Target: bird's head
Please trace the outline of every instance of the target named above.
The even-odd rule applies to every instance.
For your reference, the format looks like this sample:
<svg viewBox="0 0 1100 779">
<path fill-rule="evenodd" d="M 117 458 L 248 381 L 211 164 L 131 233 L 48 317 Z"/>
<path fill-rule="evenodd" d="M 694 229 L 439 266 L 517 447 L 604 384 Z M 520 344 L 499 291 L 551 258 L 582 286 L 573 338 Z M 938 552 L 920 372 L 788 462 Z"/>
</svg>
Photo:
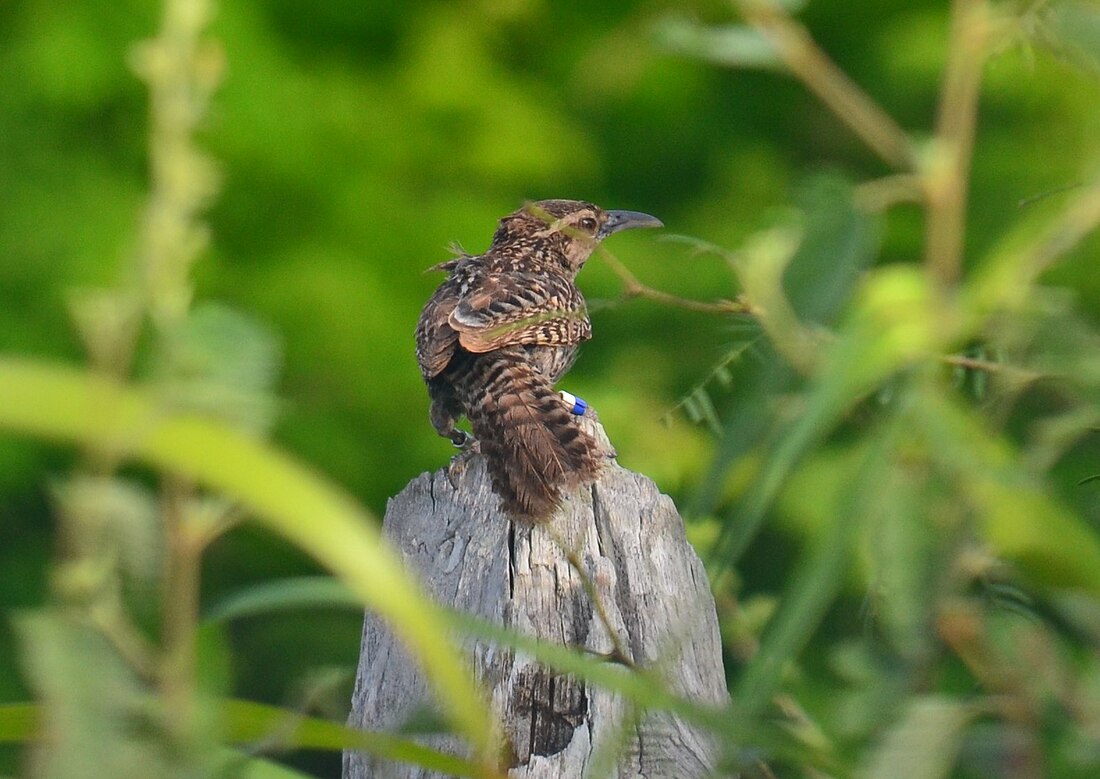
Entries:
<svg viewBox="0 0 1100 779">
<path fill-rule="evenodd" d="M 640 227 L 662 227 L 663 223 L 655 217 L 640 212 L 620 210 L 604 210 L 588 201 L 560 200 L 533 201 L 501 220 L 492 243 L 492 250 L 532 252 L 541 255 L 542 259 L 554 259 L 564 262 L 568 270 L 578 272 L 603 238 L 623 230 Z"/>
</svg>

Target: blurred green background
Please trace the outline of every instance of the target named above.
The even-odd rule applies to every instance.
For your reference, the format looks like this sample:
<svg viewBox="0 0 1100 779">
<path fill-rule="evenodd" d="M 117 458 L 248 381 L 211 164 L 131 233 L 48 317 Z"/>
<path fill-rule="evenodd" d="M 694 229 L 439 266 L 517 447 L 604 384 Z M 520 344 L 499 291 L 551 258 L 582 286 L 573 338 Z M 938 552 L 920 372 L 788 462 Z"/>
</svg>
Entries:
<svg viewBox="0 0 1100 779">
<path fill-rule="evenodd" d="M 274 439 L 350 490 L 380 518 L 389 497 L 420 472 L 442 466 L 453 452 L 427 423 L 427 400 L 412 353 L 416 314 L 440 278 L 423 270 L 447 258 L 452 242 L 474 253 L 486 247 L 498 219 L 530 198 L 579 198 L 658 215 L 668 230 L 731 249 L 821 192 L 822 172 L 860 182 L 890 172 L 796 81 L 772 68 L 725 68 L 683 52 L 685 24 L 731 24 L 732 10 L 721 2 L 324 2 L 267 1 L 221 4 L 212 32 L 224 47 L 228 67 L 200 139 L 221 167 L 221 192 L 208 211 L 213 244 L 196 268 L 197 296 L 247 312 L 279 336 L 284 361 Z M 79 362 L 85 358 L 65 307 L 71 289 L 109 285 L 133 272 L 138 218 L 146 195 L 147 91 L 127 67 L 130 47 L 156 30 L 159 10 L 153 2 L 79 3 L 14 0 L 0 5 L 0 351 Z M 579 279 L 591 306 L 595 335 L 563 386 L 596 406 L 624 465 L 653 477 L 683 508 L 691 504 L 710 463 L 714 437 L 676 406 L 753 327 L 744 319 L 689 312 L 640 300 L 620 301 L 621 283 L 597 257 Z M 988 64 L 973 171 L 967 258 L 981 257 L 1030 206 L 1021 201 L 1081 183 L 1100 159 L 1100 94 L 1095 74 L 1034 40 L 1000 45 Z M 943 2 L 813 0 L 799 17 L 843 69 L 919 139 L 931 133 L 946 46 L 947 11 Z M 233 679 L 239 697 L 294 704 L 311 679 L 330 668 L 352 669 L 358 655 L 359 616 L 335 610 L 247 620 L 232 625 Z M 54 540 L 46 482 L 72 462 L 63 449 L 0 436 L 0 611 L 7 613 L 43 602 Z M 725 261 L 649 231 L 617 236 L 607 247 L 648 284 L 680 296 L 708 300 L 735 297 L 739 289 Z M 208 605 L 249 584 L 318 570 L 300 552 L 246 526 L 218 541 L 204 561 L 203 602 Z M 740 595 L 778 590 L 807 528 L 780 522 L 767 524 L 741 571 Z M 917 206 L 891 209 L 879 227 L 878 265 L 916 262 L 922 253 L 922 216 Z M 1095 239 L 1048 275 L 1047 282 L 1071 289 L 1087 318 L 1100 321 L 1100 280 Z M 1071 487 L 1097 470 L 1094 440 L 1060 467 L 1058 479 L 1094 528 L 1100 513 L 1100 491 Z M 10 624 L 0 620 L 0 702 L 27 699 Z M 345 688 L 328 700 L 328 713 L 341 718 Z M 760 368 L 750 359 L 737 364 L 736 377 Z"/>
</svg>

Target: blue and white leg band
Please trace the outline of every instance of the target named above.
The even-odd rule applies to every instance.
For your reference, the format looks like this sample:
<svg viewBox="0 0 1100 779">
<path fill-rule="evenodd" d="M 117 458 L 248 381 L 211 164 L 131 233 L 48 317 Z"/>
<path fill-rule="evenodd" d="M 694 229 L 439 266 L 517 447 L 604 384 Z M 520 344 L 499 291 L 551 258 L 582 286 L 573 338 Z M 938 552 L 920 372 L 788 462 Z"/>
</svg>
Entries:
<svg viewBox="0 0 1100 779">
<path fill-rule="evenodd" d="M 584 400 L 573 395 L 565 391 L 561 391 L 560 394 L 563 399 L 570 408 L 571 412 L 575 415 L 584 415 L 589 405 Z"/>
</svg>

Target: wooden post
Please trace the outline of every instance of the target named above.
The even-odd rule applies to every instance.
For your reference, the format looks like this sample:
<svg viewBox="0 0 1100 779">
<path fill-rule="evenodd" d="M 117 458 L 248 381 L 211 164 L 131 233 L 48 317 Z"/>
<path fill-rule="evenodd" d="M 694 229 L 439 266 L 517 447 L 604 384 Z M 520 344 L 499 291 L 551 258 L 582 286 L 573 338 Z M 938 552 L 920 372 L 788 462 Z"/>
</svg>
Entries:
<svg viewBox="0 0 1100 779">
<path fill-rule="evenodd" d="M 473 455 L 458 474 L 442 470 L 415 478 L 387 507 L 384 531 L 432 596 L 441 603 L 535 637 L 609 656 L 621 651 L 634 664 L 658 670 L 670 690 L 701 703 L 722 707 L 728 700 L 714 603 L 701 562 L 685 538 L 683 522 L 671 501 L 648 479 L 610 462 L 598 482 L 567 497 L 562 509 L 545 525 L 512 524 L 500 511 L 481 455 Z M 494 708 L 512 755 L 510 778 L 582 777 L 592 765 L 617 766 L 617 777 L 707 777 L 714 771 L 720 750 L 710 734 L 666 712 L 638 712 L 622 697 L 551 670 L 505 648 L 470 639 L 465 648 Z M 368 612 L 349 724 L 367 730 L 394 730 L 433 707 L 425 679 L 380 619 Z M 364 753 L 347 752 L 344 759 L 343 779 L 437 777 L 415 767 L 377 760 Z M 458 753 L 464 749 L 454 738 L 434 737 L 432 745 Z M 598 422 L 584 420 L 595 436 L 605 436 Z M 595 589 L 596 599 L 589 597 L 584 578 Z M 586 572 L 582 578 L 570 557 Z"/>
</svg>

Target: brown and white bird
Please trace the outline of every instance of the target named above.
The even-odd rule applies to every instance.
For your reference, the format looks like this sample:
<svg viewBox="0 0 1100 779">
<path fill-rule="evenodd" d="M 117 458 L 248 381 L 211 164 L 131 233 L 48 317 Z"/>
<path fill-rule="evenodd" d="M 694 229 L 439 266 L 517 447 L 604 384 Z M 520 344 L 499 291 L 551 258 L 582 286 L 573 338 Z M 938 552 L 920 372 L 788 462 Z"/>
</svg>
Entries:
<svg viewBox="0 0 1100 779">
<path fill-rule="evenodd" d="M 489 249 L 482 255 L 463 255 L 434 267 L 449 274 L 423 308 L 416 330 L 417 359 L 431 399 L 430 419 L 438 433 L 464 449 L 474 442 L 454 424 L 465 414 L 487 462 L 495 492 L 501 497 L 504 510 L 515 517 L 532 521 L 546 520 L 560 503 L 562 490 L 593 481 L 606 458 L 605 450 L 577 424 L 570 406 L 553 387 L 573 364 L 579 344 L 591 337 L 591 326 L 583 296 L 575 285 L 575 277 L 602 239 L 627 228 L 663 226 L 654 216 L 632 211 L 606 211 L 587 201 L 547 200 L 532 203 L 501 219 Z"/>
</svg>

